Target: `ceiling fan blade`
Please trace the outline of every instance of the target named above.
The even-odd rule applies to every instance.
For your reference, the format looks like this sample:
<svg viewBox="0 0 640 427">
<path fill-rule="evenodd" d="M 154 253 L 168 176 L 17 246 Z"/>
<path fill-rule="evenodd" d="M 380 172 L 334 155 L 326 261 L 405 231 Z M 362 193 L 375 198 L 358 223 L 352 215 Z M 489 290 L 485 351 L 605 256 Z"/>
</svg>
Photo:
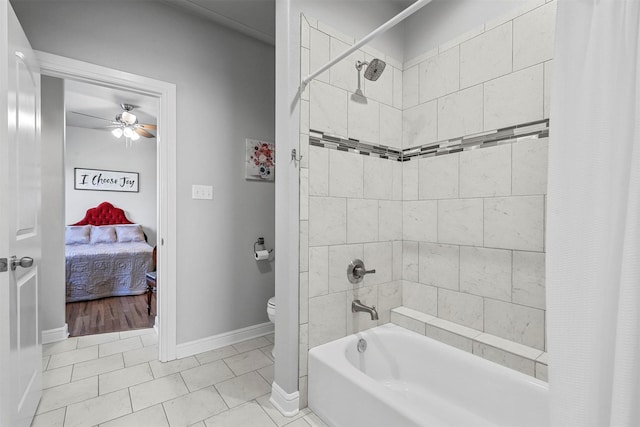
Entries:
<svg viewBox="0 0 640 427">
<path fill-rule="evenodd" d="M 114 124 L 112 125 L 108 125 L 100 127 L 95 127 L 90 129 L 101 130 L 113 130 L 111 129 L 122 127 L 119 125 Z"/>
<path fill-rule="evenodd" d="M 136 125 L 143 129 L 153 130 L 157 130 L 157 125 L 147 124 L 138 124 Z"/>
<path fill-rule="evenodd" d="M 99 117 L 83 113 L 72 111 L 69 112 L 71 113 L 81 115 L 101 120 L 106 121 L 113 124 L 118 124 L 115 121 Z"/>
<path fill-rule="evenodd" d="M 137 126 L 134 130 L 136 133 L 144 137 L 149 138 L 154 138 L 155 136 L 145 130 L 138 127 Z"/>
</svg>

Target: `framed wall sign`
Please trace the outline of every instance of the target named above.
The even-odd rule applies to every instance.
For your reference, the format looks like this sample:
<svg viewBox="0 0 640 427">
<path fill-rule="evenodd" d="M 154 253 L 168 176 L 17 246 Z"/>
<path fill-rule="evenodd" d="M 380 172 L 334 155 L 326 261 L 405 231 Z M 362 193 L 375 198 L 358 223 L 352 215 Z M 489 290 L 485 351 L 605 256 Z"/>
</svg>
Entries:
<svg viewBox="0 0 640 427">
<path fill-rule="evenodd" d="M 127 192 L 139 192 L 139 174 L 135 172 L 130 172 L 92 169 L 74 168 L 74 188 L 78 190 L 110 191 Z"/>
</svg>

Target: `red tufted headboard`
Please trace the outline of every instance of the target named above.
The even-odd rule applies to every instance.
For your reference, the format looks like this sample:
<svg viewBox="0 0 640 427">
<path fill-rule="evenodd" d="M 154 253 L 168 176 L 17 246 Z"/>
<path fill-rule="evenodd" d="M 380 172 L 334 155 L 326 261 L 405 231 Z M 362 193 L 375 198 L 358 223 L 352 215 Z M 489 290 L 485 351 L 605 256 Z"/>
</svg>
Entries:
<svg viewBox="0 0 640 427">
<path fill-rule="evenodd" d="M 115 207 L 108 202 L 103 202 L 96 207 L 87 210 L 84 218 L 80 221 L 72 225 L 94 225 L 96 226 L 118 224 L 132 224 L 134 223 L 128 220 L 123 210 Z"/>
</svg>

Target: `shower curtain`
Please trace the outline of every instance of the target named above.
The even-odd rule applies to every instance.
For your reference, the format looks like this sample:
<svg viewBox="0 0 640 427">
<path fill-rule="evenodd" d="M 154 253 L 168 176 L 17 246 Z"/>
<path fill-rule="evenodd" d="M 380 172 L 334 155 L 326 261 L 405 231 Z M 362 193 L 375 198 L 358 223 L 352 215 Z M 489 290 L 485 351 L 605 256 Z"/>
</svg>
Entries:
<svg viewBox="0 0 640 427">
<path fill-rule="evenodd" d="M 549 160 L 547 251 L 547 323 L 551 417 L 553 426 L 640 426 L 640 66 L 640 2 L 633 0 L 558 0 L 556 43 L 551 100 L 551 130 Z"/>
</svg>

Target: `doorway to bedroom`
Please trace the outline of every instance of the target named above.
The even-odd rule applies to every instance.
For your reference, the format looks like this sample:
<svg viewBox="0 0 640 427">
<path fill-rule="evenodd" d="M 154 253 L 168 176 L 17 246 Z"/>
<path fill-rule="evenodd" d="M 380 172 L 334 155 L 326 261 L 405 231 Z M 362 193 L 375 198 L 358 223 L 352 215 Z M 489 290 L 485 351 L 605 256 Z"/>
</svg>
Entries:
<svg viewBox="0 0 640 427">
<path fill-rule="evenodd" d="M 156 286 L 158 219 L 158 162 L 156 134 L 157 130 L 158 98 L 114 88 L 66 79 L 64 83 L 65 113 L 66 120 L 64 157 L 65 183 L 64 202 L 66 233 L 65 258 L 65 316 L 70 336 L 81 336 L 150 328 L 156 324 Z"/>
</svg>

